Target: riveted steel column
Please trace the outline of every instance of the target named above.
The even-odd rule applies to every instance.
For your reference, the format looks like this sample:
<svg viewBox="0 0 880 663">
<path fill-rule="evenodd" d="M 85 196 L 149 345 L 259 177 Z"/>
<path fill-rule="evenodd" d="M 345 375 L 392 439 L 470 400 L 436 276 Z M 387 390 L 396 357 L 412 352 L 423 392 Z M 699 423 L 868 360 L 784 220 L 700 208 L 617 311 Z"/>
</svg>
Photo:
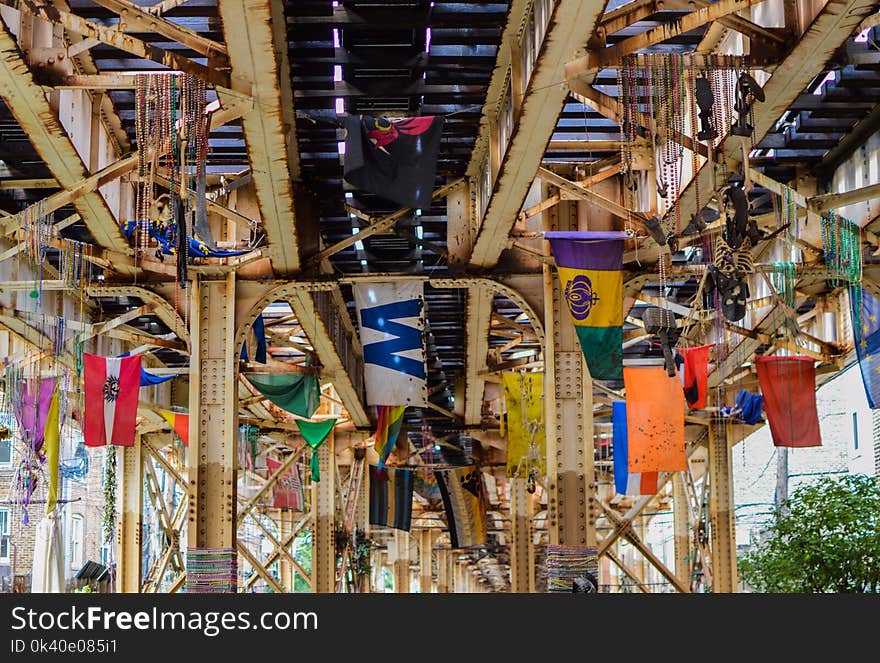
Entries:
<svg viewBox="0 0 880 663">
<path fill-rule="evenodd" d="M 575 331 L 556 277 L 550 267 L 544 265 L 544 282 L 547 340 L 545 364 L 545 385 L 550 385 L 545 394 L 547 437 L 548 529 L 550 545 L 597 546 L 595 525 L 597 516 L 593 455 L 592 384 Z"/>
<path fill-rule="evenodd" d="M 197 280 L 192 282 L 191 348 L 190 389 L 190 444 L 188 450 L 189 489 L 188 494 L 188 547 L 194 548 L 233 550 L 236 546 L 236 508 L 237 406 L 238 362 L 234 352 L 235 320 L 235 273 L 229 273 L 225 280 Z"/>
<path fill-rule="evenodd" d="M 336 578 L 335 525 L 336 469 L 334 432 L 332 431 L 318 450 L 320 481 L 312 483 L 312 504 L 314 523 L 314 530 L 312 544 L 312 592 L 317 593 L 334 593 Z"/>
<path fill-rule="evenodd" d="M 737 579 L 732 469 L 731 450 L 728 444 L 729 426 L 709 426 L 709 453 L 708 457 L 710 477 L 709 492 L 709 509 L 711 532 L 711 555 L 713 579 L 712 593 L 736 593 Z"/>
<path fill-rule="evenodd" d="M 437 593 L 447 593 L 450 591 L 449 572 L 449 551 L 444 549 L 438 549 L 436 552 L 437 566 Z"/>
<path fill-rule="evenodd" d="M 395 543 L 397 556 L 393 565 L 394 583 L 395 593 L 409 593 L 410 589 L 410 575 L 409 562 L 410 536 L 409 532 L 399 530 L 395 530 Z"/>
<path fill-rule="evenodd" d="M 686 495 L 684 479 L 681 473 L 673 475 L 673 509 L 674 531 L 675 574 L 681 582 L 690 586 L 690 571 L 689 558 L 691 549 L 690 542 L 691 525 L 690 520 L 690 511 Z"/>
<path fill-rule="evenodd" d="M 292 593 L 294 590 L 294 575 L 292 566 L 289 559 L 285 555 L 281 555 L 278 559 L 280 576 L 280 581 L 287 592 Z M 293 529 L 294 521 L 294 512 L 290 509 L 279 509 L 279 518 L 278 522 L 279 530 L 279 539 L 282 543 L 286 541 Z"/>
<path fill-rule="evenodd" d="M 511 525 L 510 540 L 510 570 L 511 592 L 516 593 L 524 593 L 529 592 L 529 576 L 530 560 L 529 549 L 531 540 L 530 533 L 530 524 L 531 512 L 529 494 L 526 489 L 526 478 L 511 478 L 510 483 L 510 519 Z"/>
<path fill-rule="evenodd" d="M 431 593 L 433 588 L 432 573 L 432 549 L 434 537 L 434 531 L 430 529 L 422 529 L 419 533 L 419 584 L 421 593 Z"/>
<path fill-rule="evenodd" d="M 118 488 L 119 518 L 116 534 L 117 583 L 116 591 L 122 593 L 137 593 L 141 591 L 142 551 L 141 547 L 143 478 L 140 435 L 133 447 L 119 447 L 111 446 L 105 447 L 105 453 L 117 453 L 117 467 L 122 469 L 119 473 Z"/>
</svg>

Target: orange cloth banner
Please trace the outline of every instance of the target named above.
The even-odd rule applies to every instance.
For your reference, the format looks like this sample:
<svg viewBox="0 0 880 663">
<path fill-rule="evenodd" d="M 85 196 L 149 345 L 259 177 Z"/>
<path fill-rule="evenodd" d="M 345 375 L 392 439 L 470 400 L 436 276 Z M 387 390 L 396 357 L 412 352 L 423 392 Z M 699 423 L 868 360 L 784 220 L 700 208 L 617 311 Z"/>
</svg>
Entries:
<svg viewBox="0 0 880 663">
<path fill-rule="evenodd" d="M 626 407 L 628 442 L 628 469 L 631 474 L 654 472 L 684 471 L 688 469 L 685 444 L 684 413 L 685 401 L 680 380 L 677 376 L 669 377 L 664 367 L 624 367 L 623 371 L 626 393 Z"/>
</svg>

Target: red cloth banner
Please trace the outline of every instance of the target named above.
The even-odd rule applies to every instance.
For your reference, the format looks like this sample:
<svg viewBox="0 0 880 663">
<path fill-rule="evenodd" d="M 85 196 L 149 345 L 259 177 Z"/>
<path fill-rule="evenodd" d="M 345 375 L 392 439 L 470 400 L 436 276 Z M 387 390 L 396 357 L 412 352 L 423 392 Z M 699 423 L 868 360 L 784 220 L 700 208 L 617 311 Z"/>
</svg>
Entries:
<svg viewBox="0 0 880 663">
<path fill-rule="evenodd" d="M 821 446 L 821 440 L 816 402 L 815 367 L 814 359 L 803 356 L 784 357 L 778 356 L 758 356 L 756 360 L 757 373 L 761 390 L 764 398 L 764 407 L 770 427 L 774 445 L 778 447 L 810 447 Z"/>
<path fill-rule="evenodd" d="M 141 359 L 140 355 L 121 357 L 106 357 L 85 353 L 83 358 L 85 391 L 84 440 L 87 446 L 93 447 L 111 444 L 123 446 L 134 446 L 141 372 Z"/>
</svg>

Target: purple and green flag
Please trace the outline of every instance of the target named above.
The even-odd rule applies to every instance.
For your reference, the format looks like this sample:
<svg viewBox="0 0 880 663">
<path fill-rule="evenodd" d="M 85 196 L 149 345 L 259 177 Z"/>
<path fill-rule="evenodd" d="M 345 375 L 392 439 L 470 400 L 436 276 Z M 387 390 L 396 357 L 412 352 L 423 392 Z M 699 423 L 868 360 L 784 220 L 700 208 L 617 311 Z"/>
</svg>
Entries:
<svg viewBox="0 0 880 663">
<path fill-rule="evenodd" d="M 622 380 L 623 306 L 623 277 L 622 266 L 624 243 L 628 233 L 611 231 L 607 232 L 546 232 L 545 237 L 551 244 L 564 297 L 573 321 L 592 378 L 600 380 Z"/>
</svg>

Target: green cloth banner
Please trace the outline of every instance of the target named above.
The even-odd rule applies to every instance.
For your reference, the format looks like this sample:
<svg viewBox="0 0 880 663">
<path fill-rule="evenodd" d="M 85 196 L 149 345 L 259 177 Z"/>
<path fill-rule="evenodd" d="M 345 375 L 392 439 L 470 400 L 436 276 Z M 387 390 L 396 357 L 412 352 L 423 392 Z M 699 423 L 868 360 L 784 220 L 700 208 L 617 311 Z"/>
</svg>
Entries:
<svg viewBox="0 0 880 663">
<path fill-rule="evenodd" d="M 318 377 L 314 375 L 292 374 L 288 373 L 276 374 L 252 374 L 245 374 L 249 382 L 264 396 L 277 406 L 291 413 L 305 417 L 311 417 L 318 408 L 320 401 L 320 389 Z"/>
<path fill-rule="evenodd" d="M 316 422 L 297 420 L 296 423 L 304 439 L 312 451 L 310 466 L 312 481 L 320 482 L 319 464 L 317 451 L 320 446 L 328 436 L 335 426 L 337 418 Z"/>
</svg>

